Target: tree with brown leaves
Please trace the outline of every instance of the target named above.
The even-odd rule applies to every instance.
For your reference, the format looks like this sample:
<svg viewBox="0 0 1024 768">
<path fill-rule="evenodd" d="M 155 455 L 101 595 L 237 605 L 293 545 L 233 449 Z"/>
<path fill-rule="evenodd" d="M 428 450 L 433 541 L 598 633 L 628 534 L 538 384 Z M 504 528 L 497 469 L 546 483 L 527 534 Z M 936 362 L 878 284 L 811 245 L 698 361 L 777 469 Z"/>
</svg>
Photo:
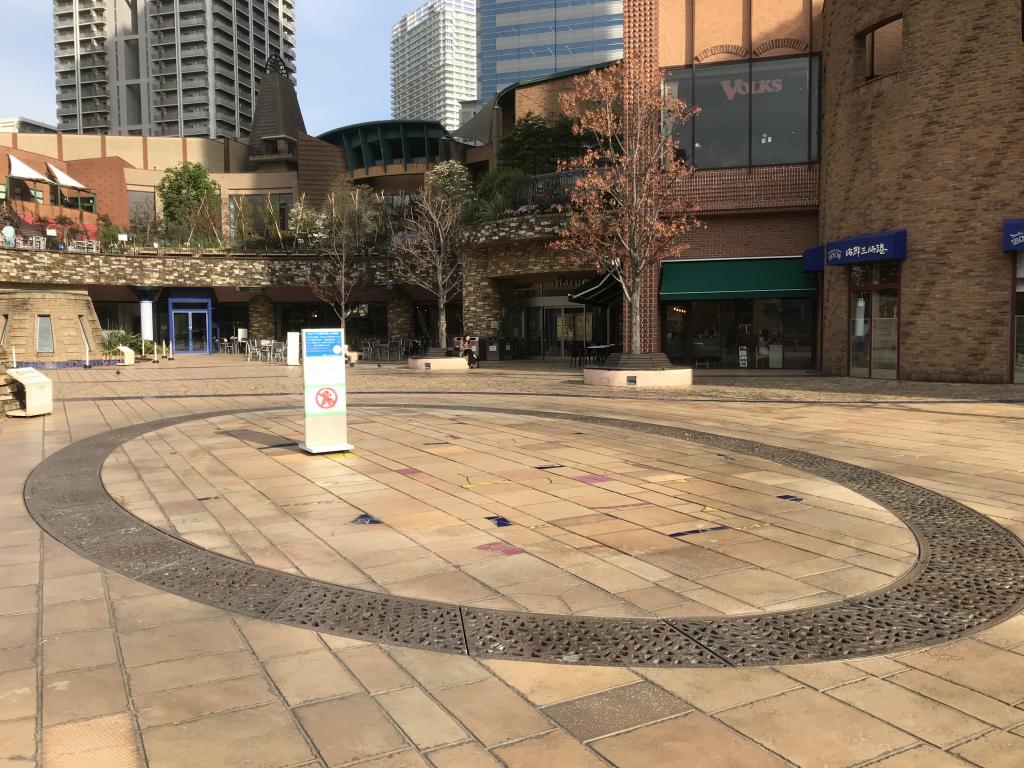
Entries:
<svg viewBox="0 0 1024 768">
<path fill-rule="evenodd" d="M 571 195 L 571 209 L 567 223 L 552 246 L 567 253 L 574 262 L 611 274 L 621 286 L 628 311 L 628 353 L 651 352 L 642 348 L 641 317 L 650 310 L 651 293 L 643 290 L 661 261 L 684 251 L 686 232 L 698 225 L 695 206 L 681 195 L 681 182 L 692 171 L 677 154 L 678 145 L 671 137 L 672 128 L 688 121 L 696 112 L 665 92 L 660 69 L 637 64 L 616 64 L 575 77 L 574 87 L 560 96 L 560 107 L 574 122 L 574 131 L 586 138 L 589 148 L 581 156 L 562 163 L 562 169 L 580 172 Z"/>
<path fill-rule="evenodd" d="M 437 341 L 442 350 L 447 342 L 446 305 L 462 288 L 461 249 L 464 243 L 473 195 L 469 173 L 466 167 L 456 161 L 444 161 L 425 174 L 423 189 L 415 198 L 408 212 L 394 226 L 392 241 L 395 280 L 425 289 L 436 299 L 438 311 Z"/>
<path fill-rule="evenodd" d="M 383 199 L 369 187 L 342 182 L 329 193 L 323 206 L 319 210 L 306 205 L 293 210 L 293 225 L 299 234 L 320 251 L 322 269 L 308 285 L 312 292 L 319 300 L 330 305 L 342 326 L 355 308 L 352 300 L 354 293 L 368 282 L 371 272 L 371 263 L 378 239 L 386 225 Z"/>
</svg>

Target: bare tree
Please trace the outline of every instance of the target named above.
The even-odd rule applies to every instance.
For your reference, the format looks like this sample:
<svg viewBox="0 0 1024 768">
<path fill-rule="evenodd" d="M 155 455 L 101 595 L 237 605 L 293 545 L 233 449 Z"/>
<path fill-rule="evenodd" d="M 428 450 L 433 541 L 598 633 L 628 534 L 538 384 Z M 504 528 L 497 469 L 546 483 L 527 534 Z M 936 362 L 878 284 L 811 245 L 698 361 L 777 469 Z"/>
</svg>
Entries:
<svg viewBox="0 0 1024 768">
<path fill-rule="evenodd" d="M 437 340 L 441 348 L 445 346 L 447 338 L 446 305 L 462 288 L 460 250 L 465 240 L 468 216 L 472 199 L 472 189 L 468 170 L 457 161 L 444 161 L 425 175 L 423 190 L 414 200 L 408 212 L 394 226 L 391 246 L 396 280 L 422 288 L 435 297 L 438 310 Z"/>
<path fill-rule="evenodd" d="M 680 157 L 670 131 L 692 118 L 696 112 L 664 92 L 660 70 L 637 63 L 626 65 L 619 63 L 574 78 L 574 87 L 559 98 L 563 112 L 575 121 L 575 132 L 588 138 L 589 149 L 581 156 L 563 163 L 561 167 L 583 172 L 572 192 L 570 217 L 560 236 L 551 246 L 566 252 L 574 262 L 611 274 L 621 286 L 629 320 L 628 351 L 635 354 L 643 351 L 640 319 L 651 299 L 643 286 L 662 259 L 675 255 L 686 248 L 685 235 L 697 225 L 695 206 L 680 195 L 681 182 L 692 171 Z"/>
<path fill-rule="evenodd" d="M 379 236 L 386 227 L 382 197 L 366 187 L 343 182 L 328 194 L 325 204 L 319 211 L 308 210 L 304 203 L 297 212 L 293 209 L 293 220 L 310 242 L 320 249 L 323 262 L 320 274 L 309 282 L 310 289 L 319 300 L 330 305 L 343 328 L 354 308 L 351 297 L 370 279 L 371 262 Z"/>
</svg>

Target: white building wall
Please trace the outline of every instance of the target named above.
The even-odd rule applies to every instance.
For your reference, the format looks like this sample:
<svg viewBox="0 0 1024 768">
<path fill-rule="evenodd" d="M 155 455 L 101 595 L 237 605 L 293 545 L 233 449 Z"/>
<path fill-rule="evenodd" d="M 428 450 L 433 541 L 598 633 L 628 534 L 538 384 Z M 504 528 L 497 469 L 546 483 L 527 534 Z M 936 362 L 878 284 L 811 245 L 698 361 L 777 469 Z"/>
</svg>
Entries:
<svg viewBox="0 0 1024 768">
<path fill-rule="evenodd" d="M 423 6 L 401 18 L 392 28 L 391 63 L 392 118 L 439 121 L 450 131 L 461 125 L 461 102 L 476 98 L 476 31 L 475 0 L 430 0 Z"/>
</svg>

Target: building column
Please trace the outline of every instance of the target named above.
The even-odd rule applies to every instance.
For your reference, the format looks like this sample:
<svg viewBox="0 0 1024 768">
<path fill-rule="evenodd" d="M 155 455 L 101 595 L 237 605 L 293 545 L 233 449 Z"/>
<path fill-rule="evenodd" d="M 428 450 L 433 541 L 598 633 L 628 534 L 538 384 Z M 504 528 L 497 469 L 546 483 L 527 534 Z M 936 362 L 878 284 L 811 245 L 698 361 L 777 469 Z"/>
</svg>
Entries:
<svg viewBox="0 0 1024 768">
<path fill-rule="evenodd" d="M 661 321 L 659 297 L 661 266 L 659 262 L 651 265 L 641 282 L 640 295 L 634 299 L 639 302 L 641 308 L 639 320 L 641 350 L 630 349 L 631 329 L 628 304 L 623 300 L 623 352 L 630 354 L 636 354 L 642 352 L 662 352 Z"/>
<path fill-rule="evenodd" d="M 274 314 L 274 302 L 264 294 L 256 294 L 249 300 L 249 340 L 256 341 L 274 338 L 275 329 Z"/>
<path fill-rule="evenodd" d="M 133 290 L 139 298 L 140 304 L 140 334 L 142 339 L 150 342 L 154 341 L 154 302 L 160 289 L 138 288 Z"/>
<path fill-rule="evenodd" d="M 386 306 L 387 316 L 387 334 L 390 339 L 411 339 L 415 334 L 414 313 L 414 305 L 411 299 L 398 291 L 388 297 Z"/>
</svg>

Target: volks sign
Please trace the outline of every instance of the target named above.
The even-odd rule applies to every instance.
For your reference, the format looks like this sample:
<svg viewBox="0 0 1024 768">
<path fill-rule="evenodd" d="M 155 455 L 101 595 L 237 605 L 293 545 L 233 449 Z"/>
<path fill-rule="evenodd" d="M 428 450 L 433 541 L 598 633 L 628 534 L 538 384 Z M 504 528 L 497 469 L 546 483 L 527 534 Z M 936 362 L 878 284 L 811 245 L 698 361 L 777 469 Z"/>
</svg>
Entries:
<svg viewBox="0 0 1024 768">
<path fill-rule="evenodd" d="M 740 79 L 736 79 L 731 81 L 725 81 L 719 82 L 722 88 L 728 101 L 733 101 L 737 95 L 746 96 L 751 94 L 758 95 L 782 92 L 784 87 L 783 80 L 779 79 L 763 80 L 754 82 L 752 87 L 748 81 Z"/>
</svg>

